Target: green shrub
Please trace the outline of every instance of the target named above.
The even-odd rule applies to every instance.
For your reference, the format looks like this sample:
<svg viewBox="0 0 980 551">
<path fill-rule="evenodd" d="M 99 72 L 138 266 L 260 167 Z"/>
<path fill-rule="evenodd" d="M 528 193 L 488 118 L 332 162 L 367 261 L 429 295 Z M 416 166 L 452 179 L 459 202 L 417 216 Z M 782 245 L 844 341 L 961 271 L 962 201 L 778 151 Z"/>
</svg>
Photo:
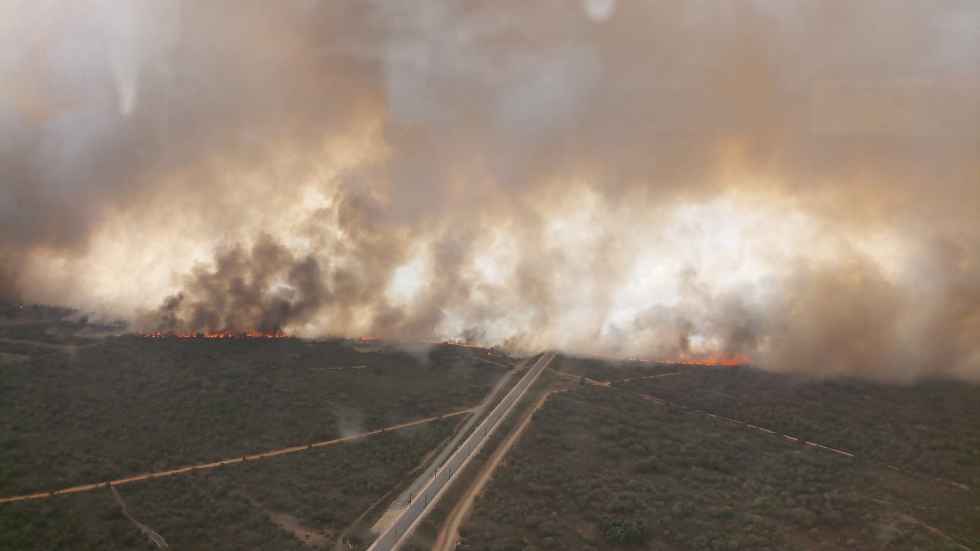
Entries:
<svg viewBox="0 0 980 551">
<path fill-rule="evenodd" d="M 638 545 L 644 543 L 648 538 L 648 532 L 646 524 L 643 520 L 636 519 L 632 520 L 617 519 L 607 522 L 602 528 L 603 534 L 607 542 L 615 544 L 626 545 Z"/>
</svg>

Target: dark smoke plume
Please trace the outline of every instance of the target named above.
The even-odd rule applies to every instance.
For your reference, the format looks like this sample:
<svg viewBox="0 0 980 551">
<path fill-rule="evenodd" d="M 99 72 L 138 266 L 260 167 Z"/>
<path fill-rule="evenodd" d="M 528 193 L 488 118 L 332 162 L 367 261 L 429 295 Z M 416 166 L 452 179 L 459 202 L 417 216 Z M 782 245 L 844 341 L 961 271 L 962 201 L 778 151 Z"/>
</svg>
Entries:
<svg viewBox="0 0 980 551">
<path fill-rule="evenodd" d="M 241 332 L 247 331 L 278 332 L 290 324 L 302 323 L 317 312 L 330 299 L 317 258 L 310 256 L 298 259 L 287 249 L 267 236 L 260 236 L 259 240 L 249 251 L 239 247 L 217 253 L 213 271 L 201 266 L 186 278 L 183 292 L 166 298 L 156 314 L 143 322 L 153 330 L 168 332 L 224 331 Z"/>
<path fill-rule="evenodd" d="M 315 1 L 73 2 L 0 0 L 0 78 L 11 84 L 0 96 L 0 296 L 57 302 L 129 316 L 142 327 L 181 330 L 284 330 L 302 335 L 370 335 L 408 339 L 463 338 L 538 348 L 650 357 L 744 354 L 767 368 L 900 379 L 932 374 L 980 378 L 980 164 L 980 76 L 980 8 L 975 2 L 954 0 L 935 5 L 878 1 L 612 2 L 608 11 L 588 2 L 319 2 Z"/>
</svg>

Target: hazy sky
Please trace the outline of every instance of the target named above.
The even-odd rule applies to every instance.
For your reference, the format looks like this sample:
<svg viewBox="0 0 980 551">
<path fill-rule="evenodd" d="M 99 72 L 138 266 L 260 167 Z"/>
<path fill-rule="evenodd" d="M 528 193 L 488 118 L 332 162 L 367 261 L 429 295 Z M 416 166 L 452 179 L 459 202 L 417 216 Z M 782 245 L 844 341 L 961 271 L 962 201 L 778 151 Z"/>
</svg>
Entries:
<svg viewBox="0 0 980 551">
<path fill-rule="evenodd" d="M 980 5 L 973 0 L 824 2 L 815 0 L 653 1 L 230 1 L 0 0 L 0 296 L 67 304 L 132 320 L 140 326 L 183 330 L 281 328 L 298 335 L 365 334 L 401 338 L 470 338 L 489 343 L 652 358 L 745 353 L 765 368 L 895 378 L 937 373 L 980 377 Z"/>
</svg>

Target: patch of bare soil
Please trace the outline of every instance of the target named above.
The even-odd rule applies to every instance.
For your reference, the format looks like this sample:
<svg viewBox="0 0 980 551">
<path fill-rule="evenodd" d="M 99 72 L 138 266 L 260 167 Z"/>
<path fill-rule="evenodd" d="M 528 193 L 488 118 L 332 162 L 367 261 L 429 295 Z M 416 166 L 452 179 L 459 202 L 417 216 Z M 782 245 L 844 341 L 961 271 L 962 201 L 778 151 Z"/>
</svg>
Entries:
<svg viewBox="0 0 980 551">
<path fill-rule="evenodd" d="M 328 541 L 329 532 L 324 531 L 319 531 L 306 527 L 297 519 L 287 513 L 271 511 L 263 506 L 254 498 L 248 497 L 253 506 L 265 513 L 272 522 L 289 533 L 299 541 L 314 548 L 324 548 Z"/>
</svg>

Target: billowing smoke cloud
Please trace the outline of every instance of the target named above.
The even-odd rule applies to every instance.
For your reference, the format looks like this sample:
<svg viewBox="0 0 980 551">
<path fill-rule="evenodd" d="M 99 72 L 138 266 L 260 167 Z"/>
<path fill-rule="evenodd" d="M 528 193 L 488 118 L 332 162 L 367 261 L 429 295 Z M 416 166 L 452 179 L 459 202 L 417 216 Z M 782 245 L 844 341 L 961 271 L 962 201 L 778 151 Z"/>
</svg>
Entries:
<svg viewBox="0 0 980 551">
<path fill-rule="evenodd" d="M 179 330 L 285 330 L 302 335 L 363 334 L 403 338 L 464 337 L 519 346 L 650 357 L 744 354 L 772 369 L 899 378 L 930 374 L 980 377 L 980 131 L 980 7 L 968 0 L 925 6 L 870 0 L 847 3 L 757 0 L 721 5 L 714 2 L 422 2 L 406 7 L 392 2 L 116 2 L 93 0 L 71 3 L 0 0 L 0 76 L 11 85 L 1 97 L 0 295 L 72 304 L 129 316 L 142 327 Z"/>
<path fill-rule="evenodd" d="M 302 322 L 314 315 L 320 306 L 331 299 L 318 260 L 312 256 L 297 258 L 285 247 L 263 235 L 248 252 L 239 247 L 217 253 L 212 271 L 199 266 L 186 280 L 184 292 L 166 298 L 156 315 L 145 323 L 156 323 L 158 330 L 173 332 L 198 331 L 218 331 L 234 328 L 254 330 L 266 333 L 281 331 L 286 324 Z M 189 303 L 184 303 L 185 295 L 190 297 Z"/>
</svg>

